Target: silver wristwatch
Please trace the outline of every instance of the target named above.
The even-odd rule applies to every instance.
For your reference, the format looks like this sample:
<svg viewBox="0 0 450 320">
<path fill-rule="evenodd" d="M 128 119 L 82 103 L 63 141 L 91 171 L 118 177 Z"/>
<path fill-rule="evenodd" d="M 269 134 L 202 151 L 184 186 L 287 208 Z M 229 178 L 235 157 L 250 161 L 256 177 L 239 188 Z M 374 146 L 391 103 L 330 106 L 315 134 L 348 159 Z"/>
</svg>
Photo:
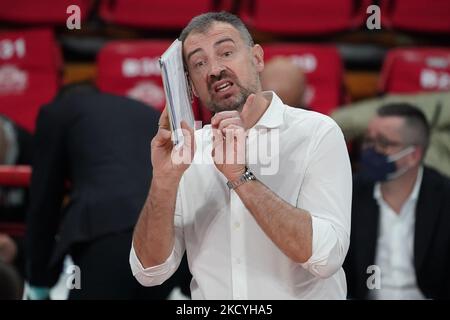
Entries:
<svg viewBox="0 0 450 320">
<path fill-rule="evenodd" d="M 256 178 L 250 170 L 246 167 L 245 169 L 246 169 L 244 173 L 240 176 L 240 178 L 234 181 L 228 181 L 227 184 L 230 190 L 232 189 L 236 189 L 239 186 L 243 184 L 248 181 L 256 180 Z"/>
</svg>

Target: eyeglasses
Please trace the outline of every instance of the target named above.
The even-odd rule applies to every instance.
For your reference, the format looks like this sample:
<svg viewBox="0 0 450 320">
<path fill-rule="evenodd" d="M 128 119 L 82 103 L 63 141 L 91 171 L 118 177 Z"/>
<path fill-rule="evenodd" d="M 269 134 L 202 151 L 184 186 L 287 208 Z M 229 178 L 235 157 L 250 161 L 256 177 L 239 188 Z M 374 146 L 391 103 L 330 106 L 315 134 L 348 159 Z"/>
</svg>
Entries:
<svg viewBox="0 0 450 320">
<path fill-rule="evenodd" d="M 385 150 L 391 147 L 396 147 L 404 145 L 404 143 L 403 142 L 395 141 L 390 140 L 382 136 L 379 136 L 374 139 L 375 138 L 368 137 L 366 136 L 363 141 L 363 148 L 375 147 L 377 149 L 381 150 Z"/>
</svg>

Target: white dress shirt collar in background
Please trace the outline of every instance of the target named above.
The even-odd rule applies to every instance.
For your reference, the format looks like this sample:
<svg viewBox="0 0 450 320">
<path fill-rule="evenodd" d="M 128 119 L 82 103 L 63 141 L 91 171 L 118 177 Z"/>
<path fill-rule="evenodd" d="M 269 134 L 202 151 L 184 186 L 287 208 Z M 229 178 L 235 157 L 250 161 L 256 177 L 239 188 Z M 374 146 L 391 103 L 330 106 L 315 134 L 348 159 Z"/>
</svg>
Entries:
<svg viewBox="0 0 450 320">
<path fill-rule="evenodd" d="M 380 268 L 381 274 L 381 288 L 370 291 L 369 297 L 373 299 L 425 299 L 417 285 L 416 276 L 414 265 L 414 241 L 416 206 L 422 180 L 423 172 L 423 167 L 420 167 L 418 173 L 415 184 L 411 193 L 398 214 L 385 202 L 382 195 L 380 183 L 377 183 L 374 188 L 374 197 L 377 201 L 379 205 L 379 227 L 375 263 Z"/>
</svg>

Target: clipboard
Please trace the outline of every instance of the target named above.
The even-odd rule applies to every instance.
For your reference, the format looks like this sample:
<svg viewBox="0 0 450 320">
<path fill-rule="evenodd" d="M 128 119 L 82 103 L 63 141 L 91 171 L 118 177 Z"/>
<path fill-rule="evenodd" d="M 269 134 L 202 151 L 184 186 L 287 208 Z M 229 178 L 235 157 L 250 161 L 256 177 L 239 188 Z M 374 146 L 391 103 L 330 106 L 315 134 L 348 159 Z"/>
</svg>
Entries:
<svg viewBox="0 0 450 320">
<path fill-rule="evenodd" d="M 184 66 L 182 52 L 182 42 L 176 39 L 164 53 L 159 60 L 166 99 L 167 111 L 169 116 L 169 120 L 172 133 L 172 139 L 175 146 L 181 145 L 184 141 L 184 137 L 181 130 L 180 122 L 183 120 L 192 128 L 194 128 L 194 117 L 192 109 L 192 93 Z"/>
</svg>

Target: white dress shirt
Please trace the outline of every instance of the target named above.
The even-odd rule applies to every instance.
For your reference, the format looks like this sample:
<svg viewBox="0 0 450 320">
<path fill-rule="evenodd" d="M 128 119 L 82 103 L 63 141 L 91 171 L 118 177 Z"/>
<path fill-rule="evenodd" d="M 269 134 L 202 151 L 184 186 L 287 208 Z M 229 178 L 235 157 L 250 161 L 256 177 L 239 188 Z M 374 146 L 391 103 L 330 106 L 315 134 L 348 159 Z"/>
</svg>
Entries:
<svg viewBox="0 0 450 320">
<path fill-rule="evenodd" d="M 140 283 L 147 286 L 157 285 L 169 278 L 176 269 L 186 247 L 189 267 L 192 274 L 191 291 L 193 299 L 346 299 L 346 278 L 341 266 L 347 253 L 349 242 L 351 211 L 352 181 L 350 163 L 342 132 L 333 120 L 319 113 L 293 108 L 283 104 L 275 93 L 266 91 L 265 95 L 271 100 L 269 107 L 251 131 L 247 140 L 247 165 L 257 178 L 282 199 L 293 206 L 307 210 L 312 216 L 313 237 L 311 258 L 303 264 L 295 263 L 280 250 L 262 230 L 234 190 L 228 190 L 226 178 L 216 169 L 211 156 L 211 129 L 209 125 L 196 132 L 197 149 L 193 163 L 184 174 L 179 185 L 175 214 L 175 228 L 176 238 L 174 248 L 166 262 L 161 265 L 144 269 L 136 255 L 133 246 L 130 255 L 130 262 L 133 273 Z M 280 144 L 269 157 L 261 157 L 256 161 L 249 161 L 251 155 L 263 149 L 264 137 L 276 132 Z"/>
<path fill-rule="evenodd" d="M 415 184 L 411 193 L 398 214 L 384 201 L 381 191 L 379 182 L 376 184 L 374 190 L 374 197 L 377 201 L 380 209 L 379 222 L 379 230 L 377 244 L 375 263 L 380 268 L 381 274 L 381 284 L 380 289 L 371 290 L 369 297 L 373 299 L 425 299 L 417 285 L 416 276 L 414 265 L 414 244 L 415 216 L 416 206 L 422 180 L 423 168 L 421 167 L 418 173 Z"/>
</svg>

